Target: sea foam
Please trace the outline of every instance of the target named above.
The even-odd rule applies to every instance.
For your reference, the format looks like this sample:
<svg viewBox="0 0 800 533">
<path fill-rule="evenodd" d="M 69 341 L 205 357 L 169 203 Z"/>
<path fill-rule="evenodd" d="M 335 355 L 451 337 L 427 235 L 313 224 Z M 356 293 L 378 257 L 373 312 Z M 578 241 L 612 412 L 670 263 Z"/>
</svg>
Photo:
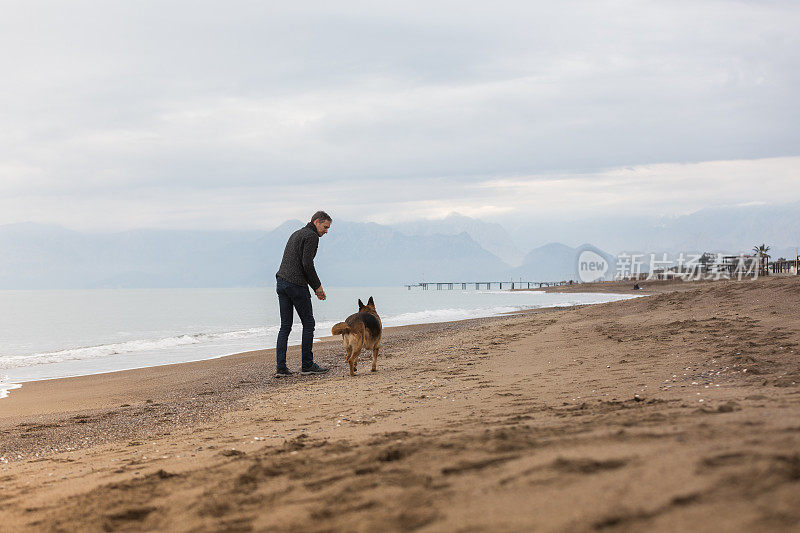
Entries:
<svg viewBox="0 0 800 533">
<path fill-rule="evenodd" d="M 402 313 L 394 316 L 390 316 L 382 319 L 382 323 L 386 326 L 398 326 L 427 323 L 432 323 L 463 320 L 497 315 L 504 313 L 519 311 L 521 307 L 503 306 L 496 306 L 498 307 L 465 309 L 463 308 L 453 308 L 425 310 L 414 312 Z"/>
<path fill-rule="evenodd" d="M 271 333 L 277 333 L 277 326 L 245 329 L 227 332 L 186 334 L 156 339 L 127 341 L 125 342 L 74 348 L 56 351 L 22 355 L 4 356 L 0 357 L 0 369 L 17 368 L 107 357 L 122 354 L 134 354 L 138 352 L 149 352 L 209 342 L 255 338 L 267 336 Z"/>
<path fill-rule="evenodd" d="M 10 383 L 7 381 L 7 377 L 0 375 L 0 399 L 5 398 L 9 395 L 9 391 L 20 388 L 21 386 L 20 384 Z"/>
</svg>

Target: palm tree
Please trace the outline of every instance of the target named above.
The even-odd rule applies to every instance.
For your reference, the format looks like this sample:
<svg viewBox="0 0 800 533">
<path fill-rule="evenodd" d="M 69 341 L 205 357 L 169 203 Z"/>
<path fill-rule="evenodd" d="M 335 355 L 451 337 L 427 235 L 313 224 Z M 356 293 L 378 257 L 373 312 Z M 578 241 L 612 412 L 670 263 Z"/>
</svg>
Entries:
<svg viewBox="0 0 800 533">
<path fill-rule="evenodd" d="M 769 254 L 767 253 L 771 248 L 763 243 L 759 246 L 754 246 L 753 250 L 755 254 L 759 259 L 759 270 L 768 275 L 768 266 Z"/>
</svg>

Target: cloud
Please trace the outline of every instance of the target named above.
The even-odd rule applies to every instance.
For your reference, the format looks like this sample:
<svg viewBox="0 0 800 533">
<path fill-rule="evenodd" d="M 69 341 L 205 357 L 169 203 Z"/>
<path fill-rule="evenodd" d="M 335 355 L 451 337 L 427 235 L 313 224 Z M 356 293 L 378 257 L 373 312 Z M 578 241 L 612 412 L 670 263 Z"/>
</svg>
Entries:
<svg viewBox="0 0 800 533">
<path fill-rule="evenodd" d="M 614 168 L 594 173 L 491 180 L 478 185 L 499 201 L 519 203 L 535 209 L 540 216 L 565 216 L 572 218 L 601 215 L 616 216 L 650 215 L 655 216 L 688 214 L 704 208 L 753 204 L 778 204 L 800 200 L 800 156 L 751 160 L 714 161 L 686 164 L 660 164 Z"/>
<path fill-rule="evenodd" d="M 622 167 L 582 173 L 541 174 L 507 177 L 488 177 L 464 183 L 459 177 L 381 180 L 378 184 L 364 179 L 303 184 L 236 186 L 208 188 L 143 187 L 121 192 L 100 189 L 73 195 L 51 193 L 26 196 L 0 195 L 0 210 L 8 219 L 56 223 L 83 230 L 114 230 L 140 227 L 226 229 L 270 229 L 290 218 L 304 219 L 318 209 L 326 209 L 334 218 L 389 223 L 424 218 L 441 218 L 452 212 L 489 220 L 574 220 L 597 216 L 620 217 L 688 214 L 703 208 L 753 204 L 775 204 L 800 201 L 800 157 L 718 161 L 684 164 L 663 164 Z M 36 212 L 29 211 L 30 204 L 39 206 Z"/>
<path fill-rule="evenodd" d="M 793 2 L 713 1 L 703 2 L 543 2 L 366 4 L 361 2 L 281 4 L 246 1 L 219 2 L 19 2 L 7 4 L 0 26 L 0 67 L 7 75 L 0 94 L 6 108 L 0 116 L 0 223 L 46 218 L 85 227 L 148 225 L 264 224 L 284 213 L 327 202 L 344 210 L 389 219 L 412 213 L 435 215 L 453 206 L 468 214 L 524 211 L 523 194 L 509 198 L 493 191 L 480 205 L 475 190 L 487 194 L 486 181 L 538 181 L 540 189 L 574 196 L 563 209 L 586 209 L 608 194 L 603 179 L 621 183 L 605 169 L 713 161 L 758 160 L 796 156 L 800 142 L 798 93 L 800 72 L 800 8 Z M 650 198 L 657 185 L 631 185 L 626 197 Z M 254 210 L 239 223 L 228 220 L 239 205 Z M 554 175 L 585 181 L 582 188 L 557 184 Z M 679 208 L 666 190 L 659 211 Z"/>
</svg>

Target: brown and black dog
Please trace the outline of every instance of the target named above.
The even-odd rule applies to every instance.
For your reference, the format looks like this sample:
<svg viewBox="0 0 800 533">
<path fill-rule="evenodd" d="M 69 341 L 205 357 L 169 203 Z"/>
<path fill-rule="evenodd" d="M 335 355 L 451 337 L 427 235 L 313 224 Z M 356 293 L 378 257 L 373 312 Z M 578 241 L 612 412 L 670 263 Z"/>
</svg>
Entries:
<svg viewBox="0 0 800 533">
<path fill-rule="evenodd" d="M 371 296 L 365 306 L 359 298 L 358 303 L 358 312 L 348 317 L 345 322 L 336 323 L 332 329 L 332 334 L 337 335 L 341 334 L 346 352 L 346 358 L 350 368 L 350 374 L 355 375 L 358 357 L 363 349 L 372 350 L 373 354 L 372 371 L 377 371 L 376 364 L 381 342 L 382 324 Z"/>
</svg>

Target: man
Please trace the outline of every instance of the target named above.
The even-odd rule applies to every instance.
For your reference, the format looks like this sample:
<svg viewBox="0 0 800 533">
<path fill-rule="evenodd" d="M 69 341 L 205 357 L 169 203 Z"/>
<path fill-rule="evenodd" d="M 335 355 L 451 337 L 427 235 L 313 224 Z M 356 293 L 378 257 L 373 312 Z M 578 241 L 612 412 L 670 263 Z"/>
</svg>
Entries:
<svg viewBox="0 0 800 533">
<path fill-rule="evenodd" d="M 279 302 L 281 322 L 276 348 L 277 368 L 276 377 L 285 377 L 292 374 L 286 364 L 287 344 L 293 321 L 293 308 L 297 311 L 303 325 L 301 348 L 302 358 L 301 374 L 322 374 L 330 370 L 316 364 L 313 360 L 312 346 L 315 323 L 313 315 L 311 297 L 307 286 L 311 286 L 319 300 L 325 300 L 326 296 L 316 272 L 313 261 L 317 251 L 319 239 L 327 233 L 333 219 L 323 211 L 318 211 L 312 217 L 311 222 L 291 235 L 287 242 L 280 267 L 276 275 L 276 288 Z"/>
</svg>

